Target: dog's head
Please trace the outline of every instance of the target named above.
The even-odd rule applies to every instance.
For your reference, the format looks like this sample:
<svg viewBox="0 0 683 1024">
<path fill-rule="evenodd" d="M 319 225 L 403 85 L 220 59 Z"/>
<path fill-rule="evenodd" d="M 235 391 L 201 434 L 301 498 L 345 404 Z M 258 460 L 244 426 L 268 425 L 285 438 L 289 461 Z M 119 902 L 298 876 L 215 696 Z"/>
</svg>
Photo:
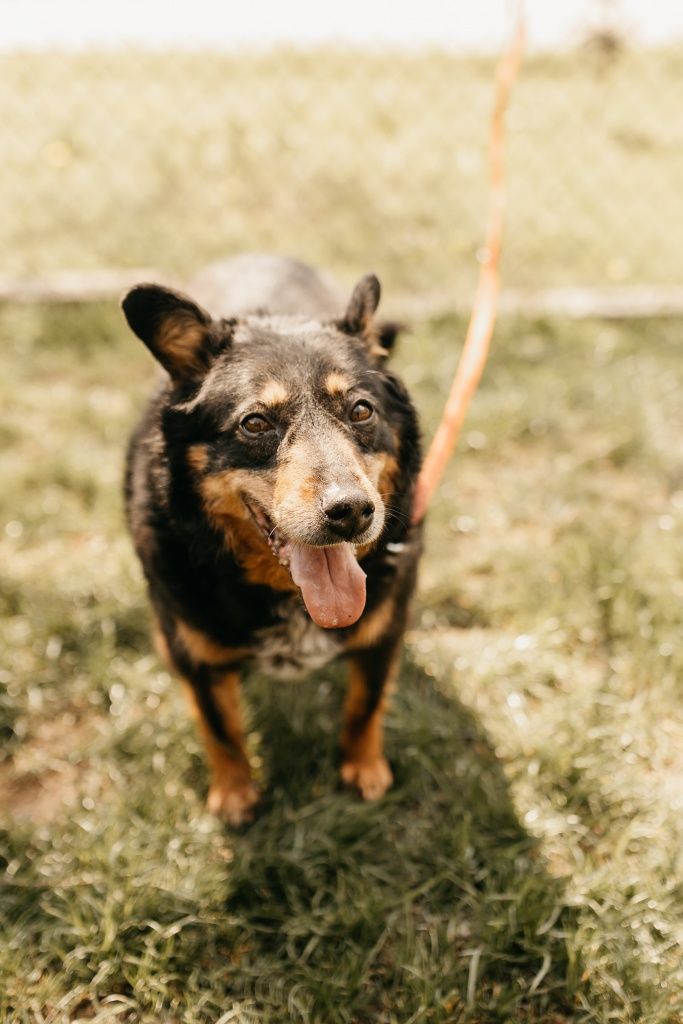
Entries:
<svg viewBox="0 0 683 1024">
<path fill-rule="evenodd" d="M 185 477 L 213 528 L 223 533 L 237 558 L 245 558 L 251 580 L 282 588 L 298 586 L 313 620 L 325 627 L 347 627 L 359 618 L 365 605 L 365 576 L 357 561 L 378 541 L 389 518 L 397 513 L 396 488 L 405 488 L 400 456 L 406 431 L 416 455 L 417 437 L 414 413 L 402 385 L 384 367 L 396 332 L 393 326 L 378 324 L 374 316 L 381 292 L 377 278 L 368 274 L 357 284 L 343 318 L 325 323 L 300 318 L 263 315 L 216 321 L 186 296 L 155 285 L 140 285 L 127 294 L 122 305 L 130 327 L 142 339 L 171 377 L 163 424 L 171 473 Z"/>
</svg>

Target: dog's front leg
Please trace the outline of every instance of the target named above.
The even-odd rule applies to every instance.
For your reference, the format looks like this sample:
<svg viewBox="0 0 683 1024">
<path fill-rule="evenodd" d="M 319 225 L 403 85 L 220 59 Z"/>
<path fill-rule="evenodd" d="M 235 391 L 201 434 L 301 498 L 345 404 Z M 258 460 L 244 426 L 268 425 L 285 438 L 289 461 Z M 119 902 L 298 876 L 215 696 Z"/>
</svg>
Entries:
<svg viewBox="0 0 683 1024">
<path fill-rule="evenodd" d="M 252 781 L 249 764 L 244 745 L 239 693 L 239 675 L 236 670 L 204 665 L 188 681 L 187 689 L 193 711 L 200 727 L 208 757 L 211 778 L 207 804 L 208 810 L 233 825 L 239 825 L 253 818 L 253 808 L 260 796 Z"/>
<path fill-rule="evenodd" d="M 393 781 L 391 770 L 383 752 L 383 732 L 382 721 L 388 698 L 398 670 L 401 636 L 385 639 L 376 646 L 355 652 L 349 656 L 350 666 L 349 680 L 344 712 L 344 722 L 341 739 L 342 756 L 341 777 L 344 783 L 354 786 L 365 800 L 373 800 L 382 797 Z"/>
</svg>

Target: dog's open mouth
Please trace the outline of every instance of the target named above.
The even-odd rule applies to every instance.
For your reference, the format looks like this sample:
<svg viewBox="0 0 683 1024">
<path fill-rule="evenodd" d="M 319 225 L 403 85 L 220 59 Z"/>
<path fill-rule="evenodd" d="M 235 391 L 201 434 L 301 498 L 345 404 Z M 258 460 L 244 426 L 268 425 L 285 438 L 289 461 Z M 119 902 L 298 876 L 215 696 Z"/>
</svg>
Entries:
<svg viewBox="0 0 683 1024">
<path fill-rule="evenodd" d="M 315 546 L 300 543 L 282 536 L 263 509 L 250 501 L 244 500 L 254 520 L 265 537 L 274 555 L 282 565 L 288 568 L 295 584 L 300 588 L 308 613 L 316 624 L 325 628 L 340 628 L 350 626 L 359 619 L 365 607 L 366 595 L 366 576 L 357 561 L 352 543 L 341 543 L 330 546 Z"/>
</svg>

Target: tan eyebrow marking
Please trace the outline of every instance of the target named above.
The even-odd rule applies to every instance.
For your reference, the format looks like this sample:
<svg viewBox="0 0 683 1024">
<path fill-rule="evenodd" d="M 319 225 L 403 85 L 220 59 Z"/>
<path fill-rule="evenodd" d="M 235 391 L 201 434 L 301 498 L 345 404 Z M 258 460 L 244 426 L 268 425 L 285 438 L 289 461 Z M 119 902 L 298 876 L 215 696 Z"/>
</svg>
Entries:
<svg viewBox="0 0 683 1024">
<path fill-rule="evenodd" d="M 187 453 L 187 460 L 193 470 L 200 474 L 206 472 L 209 460 L 208 450 L 206 445 L 200 443 L 189 446 Z"/>
<path fill-rule="evenodd" d="M 338 394 L 348 391 L 351 385 L 349 380 L 341 373 L 337 371 L 332 371 L 327 377 L 325 381 L 325 387 L 330 394 Z"/>
<path fill-rule="evenodd" d="M 284 386 L 276 380 L 270 380 L 259 394 L 258 399 L 262 404 L 267 406 L 280 404 L 284 402 L 289 398 L 288 393 Z"/>
</svg>

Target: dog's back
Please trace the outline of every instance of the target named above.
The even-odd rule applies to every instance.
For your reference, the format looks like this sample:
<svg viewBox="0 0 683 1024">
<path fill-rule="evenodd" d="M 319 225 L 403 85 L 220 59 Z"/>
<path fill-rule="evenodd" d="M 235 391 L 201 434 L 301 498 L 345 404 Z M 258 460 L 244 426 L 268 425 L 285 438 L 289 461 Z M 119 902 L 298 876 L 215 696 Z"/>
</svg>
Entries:
<svg viewBox="0 0 683 1024">
<path fill-rule="evenodd" d="M 201 269 L 189 282 L 188 291 L 195 299 L 215 316 L 229 317 L 265 311 L 275 315 L 295 315 L 320 320 L 341 316 L 344 310 L 345 298 L 330 278 L 304 263 L 289 257 L 262 253 L 246 253 L 227 259 L 214 262 Z"/>
</svg>

